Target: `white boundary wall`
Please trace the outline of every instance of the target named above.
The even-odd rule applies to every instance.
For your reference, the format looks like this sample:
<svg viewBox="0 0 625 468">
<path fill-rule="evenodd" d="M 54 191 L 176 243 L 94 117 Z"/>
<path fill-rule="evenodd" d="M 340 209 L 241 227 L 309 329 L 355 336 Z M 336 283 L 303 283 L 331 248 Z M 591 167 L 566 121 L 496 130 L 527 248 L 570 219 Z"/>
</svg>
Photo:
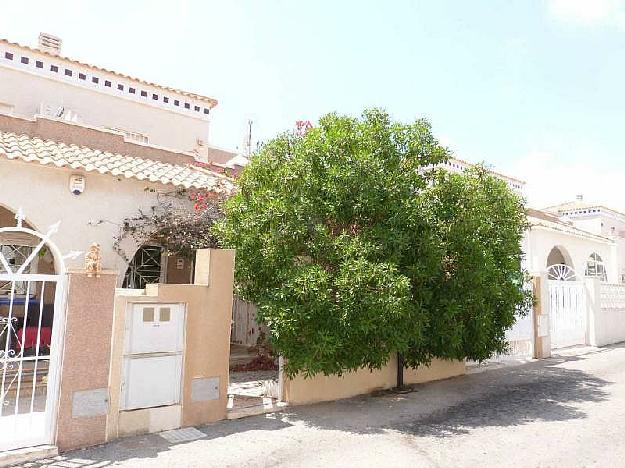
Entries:
<svg viewBox="0 0 625 468">
<path fill-rule="evenodd" d="M 587 280 L 588 293 L 589 323 L 589 344 L 596 346 L 601 346 L 625 341 L 625 284 L 612 284 L 600 283 L 596 280 Z"/>
</svg>

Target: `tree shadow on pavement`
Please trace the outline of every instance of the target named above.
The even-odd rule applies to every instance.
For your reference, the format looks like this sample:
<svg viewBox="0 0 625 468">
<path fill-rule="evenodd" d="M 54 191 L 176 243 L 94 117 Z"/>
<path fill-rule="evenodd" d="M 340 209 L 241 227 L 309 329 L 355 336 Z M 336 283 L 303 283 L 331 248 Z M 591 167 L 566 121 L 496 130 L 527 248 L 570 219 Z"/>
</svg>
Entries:
<svg viewBox="0 0 625 468">
<path fill-rule="evenodd" d="M 172 443 L 157 434 L 153 434 L 120 439 L 104 445 L 25 465 L 34 468 L 87 468 L 103 467 L 126 461 L 127 465 L 154 463 L 159 455 L 180 445 L 207 442 L 205 449 L 210 454 L 211 440 L 220 444 L 237 444 L 236 439 L 229 437 L 252 431 L 262 431 L 266 440 L 268 431 L 272 431 L 276 437 L 283 437 L 281 432 L 296 425 L 319 430 L 337 431 L 359 434 L 380 434 L 393 431 L 418 437 L 448 437 L 464 434 L 481 427 L 514 427 L 537 421 L 563 421 L 585 418 L 584 403 L 600 403 L 608 398 L 605 387 L 611 383 L 576 368 L 576 361 L 584 361 L 585 356 L 558 356 L 550 359 L 495 369 L 441 381 L 415 385 L 413 393 L 399 394 L 389 392 L 312 405 L 288 407 L 285 411 L 231 421 L 224 421 L 197 428 L 198 441 Z"/>
<path fill-rule="evenodd" d="M 445 437 L 468 433 L 473 429 L 483 427 L 506 427 L 523 425 L 535 421 L 563 421 L 585 418 L 586 414 L 581 404 L 588 402 L 599 402 L 607 400 L 608 392 L 603 388 L 611 383 L 583 371 L 558 365 L 585 359 L 574 356 L 559 356 L 550 359 L 496 369 L 456 378 L 413 386 L 415 392 L 400 396 L 388 391 L 375 398 L 371 396 L 298 408 L 285 415 L 290 421 L 300 420 L 309 426 L 360 433 L 376 433 L 392 430 L 416 436 Z"/>
<path fill-rule="evenodd" d="M 607 392 L 603 389 L 609 382 L 576 369 L 548 366 L 529 366 L 518 370 L 521 381 L 517 378 L 510 382 L 500 384 L 495 391 L 462 401 L 455 405 L 436 411 L 429 415 L 401 425 L 395 429 L 418 436 L 432 436 L 443 437 L 468 433 L 472 429 L 483 427 L 499 427 L 516 426 L 538 421 L 562 421 L 585 418 L 587 414 L 578 405 L 587 402 L 600 402 L 607 399 Z"/>
</svg>

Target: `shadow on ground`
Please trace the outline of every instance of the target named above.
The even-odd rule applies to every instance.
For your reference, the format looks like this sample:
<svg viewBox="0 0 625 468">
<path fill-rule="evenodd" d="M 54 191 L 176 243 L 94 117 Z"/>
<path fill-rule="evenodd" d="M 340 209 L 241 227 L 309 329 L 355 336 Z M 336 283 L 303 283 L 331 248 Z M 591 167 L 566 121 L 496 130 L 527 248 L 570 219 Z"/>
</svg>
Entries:
<svg viewBox="0 0 625 468">
<path fill-rule="evenodd" d="M 253 431 L 279 431 L 283 431 L 295 425 L 322 430 L 342 431 L 360 434 L 371 434 L 395 431 L 418 437 L 448 437 L 469 433 L 476 428 L 518 426 L 537 421 L 563 421 L 585 418 L 586 414 L 580 406 L 588 402 L 601 402 L 607 399 L 608 393 L 605 388 L 609 382 L 575 368 L 575 361 L 587 360 L 587 356 L 563 356 L 553 358 L 432 383 L 417 385 L 412 393 L 399 395 L 391 392 L 339 401 L 291 408 L 283 412 L 231 421 L 224 421 L 199 428 L 204 435 L 199 441 L 223 440 L 218 443 L 228 444 L 228 436 Z M 157 434 L 123 439 L 85 451 L 77 451 L 56 459 L 23 465 L 31 467 L 101 467 L 125 460 L 154 458 L 160 453 L 171 449 L 173 445 Z"/>
</svg>

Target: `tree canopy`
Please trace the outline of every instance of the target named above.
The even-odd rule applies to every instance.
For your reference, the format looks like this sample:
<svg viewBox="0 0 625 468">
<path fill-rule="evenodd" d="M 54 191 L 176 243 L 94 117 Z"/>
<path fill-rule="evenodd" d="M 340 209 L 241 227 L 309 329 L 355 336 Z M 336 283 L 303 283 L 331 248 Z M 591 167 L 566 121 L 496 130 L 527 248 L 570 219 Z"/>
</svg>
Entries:
<svg viewBox="0 0 625 468">
<path fill-rule="evenodd" d="M 372 109 L 357 118 L 330 114 L 321 118 L 318 125 L 306 131 L 283 133 L 262 147 L 238 179 L 238 191 L 225 205 L 225 217 L 214 229 L 223 246 L 237 249 L 236 279 L 240 296 L 259 305 L 259 318 L 270 327 L 274 349 L 287 358 L 287 373 L 336 374 L 362 367 L 379 368 L 394 354 L 402 352 L 409 366 L 428 364 L 433 357 L 483 359 L 505 348 L 504 330 L 514 324 L 514 314 L 527 308 L 529 299 L 523 288 L 520 243 L 525 224 L 522 200 L 482 167 L 456 176 L 435 168 L 449 159 L 449 153 L 432 135 L 429 123 L 422 119 L 410 124 L 395 122 L 382 110 Z"/>
</svg>

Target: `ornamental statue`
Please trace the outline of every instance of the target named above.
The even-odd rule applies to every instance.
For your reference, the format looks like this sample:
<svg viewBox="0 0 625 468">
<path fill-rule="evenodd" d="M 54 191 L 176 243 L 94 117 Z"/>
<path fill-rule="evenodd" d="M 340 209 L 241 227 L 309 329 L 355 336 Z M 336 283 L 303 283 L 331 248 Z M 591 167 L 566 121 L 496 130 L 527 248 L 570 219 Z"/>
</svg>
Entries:
<svg viewBox="0 0 625 468">
<path fill-rule="evenodd" d="M 92 243 L 88 251 L 85 256 L 85 269 L 87 273 L 87 277 L 99 277 L 102 268 L 101 265 L 101 254 L 100 245 L 97 243 Z"/>
</svg>

